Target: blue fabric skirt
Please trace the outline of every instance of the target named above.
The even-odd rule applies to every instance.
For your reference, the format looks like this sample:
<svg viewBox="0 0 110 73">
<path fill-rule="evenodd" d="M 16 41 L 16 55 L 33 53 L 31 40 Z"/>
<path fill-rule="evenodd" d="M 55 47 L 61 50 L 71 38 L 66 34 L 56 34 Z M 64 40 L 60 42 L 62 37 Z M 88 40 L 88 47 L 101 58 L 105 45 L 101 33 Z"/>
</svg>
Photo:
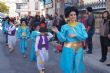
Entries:
<svg viewBox="0 0 110 73">
<path fill-rule="evenodd" d="M 84 60 L 84 52 L 83 48 L 81 48 L 76 51 L 75 50 L 71 48 L 63 47 L 63 49 L 60 62 L 61 69 L 62 69 L 64 73 L 83 73 L 85 69 Z"/>
</svg>

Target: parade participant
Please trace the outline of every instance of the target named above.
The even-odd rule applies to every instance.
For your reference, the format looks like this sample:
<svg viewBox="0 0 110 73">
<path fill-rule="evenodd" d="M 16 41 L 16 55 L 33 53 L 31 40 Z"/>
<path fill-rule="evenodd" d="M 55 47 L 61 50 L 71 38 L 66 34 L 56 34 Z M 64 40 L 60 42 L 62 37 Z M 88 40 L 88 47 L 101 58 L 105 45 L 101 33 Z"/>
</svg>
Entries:
<svg viewBox="0 0 110 73">
<path fill-rule="evenodd" d="M 28 47 L 28 40 L 30 36 L 29 27 L 28 28 L 27 23 L 25 19 L 21 19 L 21 25 L 18 29 L 17 34 L 17 38 L 20 39 L 20 50 L 23 55 L 24 59 L 26 56 L 26 51 Z"/>
<path fill-rule="evenodd" d="M 109 21 L 109 28 L 108 39 L 108 44 L 109 42 L 108 46 L 110 46 L 110 19 Z M 110 63 L 109 63 L 106 65 L 110 67 Z"/>
<path fill-rule="evenodd" d="M 6 17 L 4 22 L 3 25 L 3 32 L 6 36 L 6 44 L 8 47 L 8 31 L 7 31 L 10 25 L 9 20 L 11 19 L 8 17 Z"/>
<path fill-rule="evenodd" d="M 32 44 L 31 55 L 31 59 L 30 57 L 31 61 L 36 61 L 36 57 L 35 48 L 36 37 L 40 35 L 39 28 L 40 28 L 38 24 L 33 32 L 32 30 L 31 38 L 32 40 Z"/>
<path fill-rule="evenodd" d="M 43 27 L 41 27 L 39 31 L 40 31 L 40 37 L 39 35 L 36 39 L 35 49 L 37 56 L 37 63 L 38 71 L 39 69 L 40 73 L 44 73 L 45 67 L 45 65 L 48 60 L 48 53 L 49 49 L 48 51 L 49 47 L 49 42 L 48 42 L 51 37 L 52 39 L 53 35 L 51 33 L 47 33 L 48 29 L 47 31 L 47 28 Z"/>
<path fill-rule="evenodd" d="M 62 42 L 64 42 L 63 51 L 62 49 L 60 64 L 61 68 L 63 71 L 63 73 L 83 73 L 85 68 L 84 61 L 84 51 L 82 47 L 82 41 L 86 40 L 86 39 L 88 36 L 85 28 L 83 24 L 79 22 L 76 21 L 78 13 L 78 11 L 76 7 L 67 7 L 65 10 L 65 17 L 69 19 L 68 23 L 64 25 L 61 27 L 61 31 L 58 31 L 57 27 L 53 27 L 53 29 L 52 29 L 57 35 L 58 39 Z"/>
<path fill-rule="evenodd" d="M 10 25 L 7 31 L 8 31 L 8 42 L 9 52 L 12 52 L 15 48 L 16 38 L 15 34 L 16 32 L 16 28 L 14 23 L 14 19 L 12 19 L 9 21 Z"/>
</svg>

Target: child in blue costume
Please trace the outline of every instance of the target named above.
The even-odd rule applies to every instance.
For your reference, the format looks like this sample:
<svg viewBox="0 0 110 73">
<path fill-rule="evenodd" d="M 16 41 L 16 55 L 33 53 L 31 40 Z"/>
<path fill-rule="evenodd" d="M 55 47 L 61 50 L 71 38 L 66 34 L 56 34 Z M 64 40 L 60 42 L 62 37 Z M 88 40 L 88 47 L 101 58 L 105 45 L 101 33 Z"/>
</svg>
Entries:
<svg viewBox="0 0 110 73">
<path fill-rule="evenodd" d="M 25 19 L 21 19 L 21 25 L 18 29 L 17 34 L 17 38 L 20 39 L 20 50 L 23 55 L 24 59 L 26 56 L 26 51 L 28 47 L 28 40 L 30 36 L 30 33 L 29 28 L 26 24 L 26 20 Z"/>
<path fill-rule="evenodd" d="M 7 33 L 6 27 L 7 29 L 10 25 L 9 20 L 10 22 L 10 18 L 8 17 L 7 16 L 4 20 L 3 24 L 2 28 L 3 27 L 2 31 L 4 32 L 2 33 Z"/>
<path fill-rule="evenodd" d="M 62 69 L 64 73 L 83 73 L 85 68 L 84 61 L 84 51 L 82 47 L 82 43 L 88 36 L 85 28 L 83 24 L 79 22 L 76 21 L 77 16 L 78 12 L 76 8 L 74 7 L 67 7 L 65 10 L 65 17 L 67 17 L 69 19 L 67 24 L 66 24 L 61 27 L 61 31 L 57 31 L 59 30 L 55 27 L 54 26 L 52 30 L 55 32 L 56 32 L 58 39 L 62 42 L 64 42 L 63 50 L 62 51 L 60 63 L 61 69 Z"/>
<path fill-rule="evenodd" d="M 5 33 L 6 37 L 6 44 L 8 47 L 8 29 L 10 26 L 10 22 L 9 24 L 10 18 L 8 17 L 6 17 L 4 22 L 3 25 L 4 23 L 3 27 L 3 31 L 2 29 L 3 33 Z"/>
<path fill-rule="evenodd" d="M 35 47 L 36 37 L 40 35 L 39 28 L 40 28 L 38 24 L 33 32 L 32 30 L 31 38 L 32 40 L 32 45 L 31 54 L 31 58 L 30 56 L 31 61 L 36 61 L 36 56 Z"/>
</svg>

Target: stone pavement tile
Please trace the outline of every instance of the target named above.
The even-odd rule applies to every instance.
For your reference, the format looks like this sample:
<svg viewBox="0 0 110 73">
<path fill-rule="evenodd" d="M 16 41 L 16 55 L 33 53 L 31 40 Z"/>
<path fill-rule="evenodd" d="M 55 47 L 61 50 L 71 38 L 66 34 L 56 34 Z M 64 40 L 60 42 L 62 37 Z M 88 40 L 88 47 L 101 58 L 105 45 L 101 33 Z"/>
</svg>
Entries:
<svg viewBox="0 0 110 73">
<path fill-rule="evenodd" d="M 106 62 L 109 62 L 110 64 L 110 53 L 109 51 L 107 57 L 108 55 L 107 59 L 108 60 L 104 63 L 99 62 L 99 61 L 101 57 L 101 53 L 100 40 L 100 36 L 96 34 L 95 36 L 94 34 L 93 41 L 93 48 L 94 46 L 93 50 L 93 54 L 85 54 L 85 59 L 86 63 L 87 63 L 94 67 L 95 68 L 99 69 L 103 71 L 103 73 L 110 73 L 110 67 L 108 67 L 106 66 Z M 99 73 L 100 73 L 100 72 L 99 71 Z"/>
<path fill-rule="evenodd" d="M 9 61 L 6 60 L 8 59 L 2 59 L 4 58 L 1 59 L 0 57 L 0 69 L 10 69 Z"/>
<path fill-rule="evenodd" d="M 104 64 L 106 63 L 103 63 L 99 62 L 99 55 L 95 55 L 97 54 L 93 55 L 86 55 L 85 58 L 85 62 L 91 65 L 92 67 L 97 68 L 98 71 L 98 69 L 104 71 L 104 73 L 110 73 L 110 67 L 108 67 Z"/>
<path fill-rule="evenodd" d="M 5 49 L 1 43 L 0 44 L 0 73 L 15 73 L 14 70 L 12 70 L 9 59 L 8 58 L 5 54 L 4 55 L 3 49 Z"/>
<path fill-rule="evenodd" d="M 0 70 L 0 73 L 17 73 L 15 71 L 11 70 Z"/>
</svg>

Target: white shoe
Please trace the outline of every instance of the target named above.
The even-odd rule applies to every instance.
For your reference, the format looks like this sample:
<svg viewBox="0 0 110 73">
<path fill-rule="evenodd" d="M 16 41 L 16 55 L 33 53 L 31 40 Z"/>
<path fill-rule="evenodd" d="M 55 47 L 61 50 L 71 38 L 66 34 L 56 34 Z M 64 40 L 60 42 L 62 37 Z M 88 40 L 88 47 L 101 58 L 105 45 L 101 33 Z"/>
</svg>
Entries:
<svg viewBox="0 0 110 73">
<path fill-rule="evenodd" d="M 44 73 L 41 69 L 40 73 Z"/>
<path fill-rule="evenodd" d="M 42 68 L 43 71 L 45 71 L 45 68 Z"/>
<path fill-rule="evenodd" d="M 10 48 L 9 52 L 11 53 L 15 50 L 13 48 Z"/>
<path fill-rule="evenodd" d="M 27 57 L 24 53 L 23 57 L 26 58 Z"/>
</svg>

